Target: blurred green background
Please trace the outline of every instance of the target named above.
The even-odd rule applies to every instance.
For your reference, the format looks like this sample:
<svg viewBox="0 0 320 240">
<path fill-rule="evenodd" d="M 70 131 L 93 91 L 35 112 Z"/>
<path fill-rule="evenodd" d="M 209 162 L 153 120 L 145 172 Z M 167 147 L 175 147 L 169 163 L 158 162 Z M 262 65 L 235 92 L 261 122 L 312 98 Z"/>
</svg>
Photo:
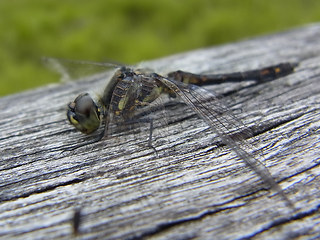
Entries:
<svg viewBox="0 0 320 240">
<path fill-rule="evenodd" d="M 49 71 L 41 62 L 41 56 L 49 56 L 70 59 L 80 59 L 98 61 L 112 60 L 130 64 L 145 60 L 156 58 L 188 50 L 219 44 L 253 36 L 284 30 L 311 22 L 320 21 L 320 0 L 314 0 L 210 0 L 163 0 L 159 1 L 143 0 L 107 0 L 103 1 L 67 0 L 63 1 L 51 0 L 0 0 L 0 95 L 5 95 L 42 85 L 59 80 L 59 76 Z"/>
</svg>

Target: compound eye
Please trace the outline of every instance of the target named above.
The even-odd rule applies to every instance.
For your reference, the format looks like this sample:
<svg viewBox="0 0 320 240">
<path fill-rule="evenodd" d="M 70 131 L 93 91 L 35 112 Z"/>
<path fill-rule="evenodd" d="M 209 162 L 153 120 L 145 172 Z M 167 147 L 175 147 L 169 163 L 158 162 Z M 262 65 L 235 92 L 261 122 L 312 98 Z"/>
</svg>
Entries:
<svg viewBox="0 0 320 240">
<path fill-rule="evenodd" d="M 94 102 L 87 92 L 86 94 L 80 95 L 76 98 L 74 104 L 75 102 L 75 106 L 74 108 L 76 113 L 84 115 L 88 117 L 89 117 L 92 110 L 97 108 Z"/>
<path fill-rule="evenodd" d="M 83 93 L 85 94 L 80 94 L 74 101 L 74 102 L 69 103 L 68 107 L 67 116 L 68 119 L 71 124 L 80 131 L 86 134 L 89 134 L 97 130 L 100 124 L 100 110 L 88 93 Z"/>
</svg>

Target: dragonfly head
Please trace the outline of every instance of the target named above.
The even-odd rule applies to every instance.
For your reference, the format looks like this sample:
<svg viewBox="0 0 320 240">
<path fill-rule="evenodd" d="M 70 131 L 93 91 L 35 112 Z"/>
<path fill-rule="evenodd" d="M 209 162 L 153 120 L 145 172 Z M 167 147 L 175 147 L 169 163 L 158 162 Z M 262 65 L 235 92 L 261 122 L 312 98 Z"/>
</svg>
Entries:
<svg viewBox="0 0 320 240">
<path fill-rule="evenodd" d="M 74 101 L 68 104 L 68 108 L 67 115 L 69 122 L 77 129 L 83 133 L 88 134 L 89 134 L 95 131 L 99 128 L 100 124 L 101 110 L 96 104 L 93 100 L 88 93 L 83 93 L 78 96 Z"/>
</svg>

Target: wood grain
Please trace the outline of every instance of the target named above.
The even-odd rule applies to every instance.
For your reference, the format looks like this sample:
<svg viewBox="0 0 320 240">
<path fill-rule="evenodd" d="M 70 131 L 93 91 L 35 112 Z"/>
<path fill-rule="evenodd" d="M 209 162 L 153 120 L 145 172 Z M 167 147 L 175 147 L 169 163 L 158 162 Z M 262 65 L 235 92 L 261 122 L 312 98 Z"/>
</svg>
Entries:
<svg viewBox="0 0 320 240">
<path fill-rule="evenodd" d="M 113 72 L 108 72 L 65 84 L 48 86 L 6 97 L 0 98 L 0 144 L 1 148 L 0 181 L 0 239 L 238 239 L 315 239 L 320 236 L 320 166 L 319 148 L 320 64 L 320 23 L 289 31 L 211 48 L 198 50 L 143 63 L 144 67 L 152 68 L 160 74 L 178 69 L 198 73 L 217 73 L 243 71 L 284 62 L 299 62 L 294 73 L 276 80 L 259 84 L 251 81 L 213 86 L 207 88 L 218 93 L 222 99 L 247 126 L 253 130 L 256 136 L 248 140 L 253 147 L 247 151 L 263 152 L 262 161 L 296 207 L 295 212 L 288 208 L 279 196 L 269 191 L 259 178 L 226 146 L 190 111 L 178 104 L 170 106 L 168 114 L 176 116 L 169 126 L 155 129 L 153 142 L 156 152 L 149 148 L 144 134 L 135 134 L 129 131 L 120 132 L 105 140 L 70 151 L 63 149 L 94 139 L 75 131 L 66 121 L 66 105 L 80 93 L 92 89 L 102 90 L 105 81 Z M 73 233 L 73 221 L 75 212 L 79 227 L 77 234 Z"/>
</svg>

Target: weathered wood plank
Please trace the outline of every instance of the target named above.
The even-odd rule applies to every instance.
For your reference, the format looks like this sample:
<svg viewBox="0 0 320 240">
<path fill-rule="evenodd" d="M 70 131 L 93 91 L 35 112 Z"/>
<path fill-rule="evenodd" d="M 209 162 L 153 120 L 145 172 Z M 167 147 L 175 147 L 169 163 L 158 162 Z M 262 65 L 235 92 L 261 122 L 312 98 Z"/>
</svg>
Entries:
<svg viewBox="0 0 320 240">
<path fill-rule="evenodd" d="M 71 220 L 75 209 L 81 208 L 81 223 L 77 239 L 130 239 L 139 238 L 162 239 L 290 239 L 297 238 L 306 239 L 319 237 L 320 227 L 319 155 L 320 57 L 320 25 L 316 24 L 287 32 L 207 49 L 198 50 L 142 64 L 161 73 L 179 69 L 198 73 L 207 72 L 230 72 L 247 70 L 288 61 L 300 62 L 294 74 L 261 85 L 250 82 L 218 85 L 210 88 L 221 94 L 225 94 L 224 100 L 247 125 L 254 129 L 257 136 L 249 141 L 264 154 L 263 162 L 297 208 L 293 213 L 278 196 L 267 190 L 259 178 L 252 172 L 225 146 L 207 129 L 206 125 L 184 108 L 172 107 L 171 112 L 179 117 L 172 127 L 155 131 L 154 144 L 157 154 L 146 146 L 146 140 L 127 133 L 71 151 L 62 151 L 65 147 L 91 139 L 77 132 L 67 123 L 65 115 L 66 104 L 81 92 L 94 88 L 100 89 L 110 72 L 80 82 L 46 87 L 0 99 L 0 143 L 1 149 L 0 180 L 0 237 L 4 239 L 69 239 L 73 236 Z"/>
</svg>

